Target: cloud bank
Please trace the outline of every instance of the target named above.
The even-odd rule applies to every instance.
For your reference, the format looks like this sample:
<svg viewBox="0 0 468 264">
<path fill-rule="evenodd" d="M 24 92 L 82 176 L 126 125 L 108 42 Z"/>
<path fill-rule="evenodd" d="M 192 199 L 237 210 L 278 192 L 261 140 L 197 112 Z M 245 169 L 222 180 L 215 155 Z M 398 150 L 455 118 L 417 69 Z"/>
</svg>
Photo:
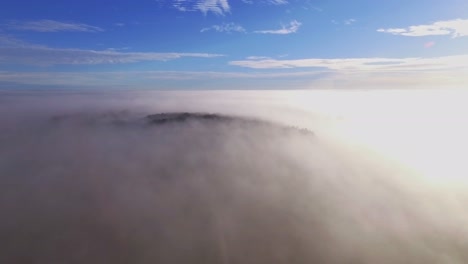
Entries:
<svg viewBox="0 0 468 264">
<path fill-rule="evenodd" d="M 351 71 L 405 71 L 412 70 L 416 71 L 425 70 L 436 70 L 445 69 L 449 70 L 464 69 L 468 69 L 468 55 L 460 55 L 456 56 L 449 56 L 429 58 L 360 58 L 326 59 L 313 58 L 309 59 L 286 60 L 268 59 L 255 59 L 235 61 L 231 61 L 230 65 L 259 69 L 277 69 L 313 67 L 320 68 L 324 68 L 332 70 Z"/>
<path fill-rule="evenodd" d="M 87 263 L 341 263 L 352 260 L 361 263 L 417 263 L 440 262 L 462 263 L 468 260 L 466 245 L 468 234 L 465 223 L 468 213 L 463 205 L 468 201 L 464 185 L 432 185 L 399 164 L 353 143 L 333 136 L 325 122 L 310 112 L 284 104 L 295 98 L 304 100 L 304 93 L 293 96 L 287 93 L 229 92 L 139 93 L 120 92 L 112 93 L 53 93 L 44 91 L 40 96 L 25 93 L 3 92 L 0 98 L 0 209 L 2 213 L 0 224 L 1 242 L 0 261 L 6 263 L 48 263 L 56 261 Z M 149 114 L 176 111 L 205 112 L 239 117 L 225 123 L 212 120 L 187 119 L 176 122 L 148 123 Z M 318 93 L 308 99 L 338 111 L 339 97 Z M 283 130 L 281 124 L 310 128 L 315 135 L 304 134 L 295 129 Z M 265 126 L 258 123 L 242 122 L 247 118 L 261 118 L 277 124 Z M 333 107 L 323 98 L 335 98 L 337 104 Z"/>
</svg>

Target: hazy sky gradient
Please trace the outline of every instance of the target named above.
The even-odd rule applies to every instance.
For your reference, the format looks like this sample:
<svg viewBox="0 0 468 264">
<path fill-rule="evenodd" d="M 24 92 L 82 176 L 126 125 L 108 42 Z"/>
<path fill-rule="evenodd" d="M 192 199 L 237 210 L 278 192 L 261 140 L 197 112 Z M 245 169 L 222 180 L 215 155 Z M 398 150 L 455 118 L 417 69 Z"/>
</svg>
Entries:
<svg viewBox="0 0 468 264">
<path fill-rule="evenodd" d="M 435 1 L 410 0 L 383 1 L 358 0 L 354 1 L 292 0 L 161 0 L 96 2 L 92 1 L 6 1 L 0 13 L 0 88 L 85 88 L 106 87 L 173 89 L 298 89 L 321 88 L 458 87 L 467 82 L 468 62 L 468 2 L 461 0 Z"/>
</svg>

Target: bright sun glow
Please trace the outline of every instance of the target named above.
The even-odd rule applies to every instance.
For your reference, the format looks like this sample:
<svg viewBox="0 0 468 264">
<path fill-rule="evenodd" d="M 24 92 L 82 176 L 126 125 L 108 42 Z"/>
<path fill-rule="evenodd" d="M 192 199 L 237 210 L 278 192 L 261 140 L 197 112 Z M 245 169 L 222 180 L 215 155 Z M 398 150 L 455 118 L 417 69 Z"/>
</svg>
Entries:
<svg viewBox="0 0 468 264">
<path fill-rule="evenodd" d="M 323 113 L 337 121 L 333 124 L 335 133 L 346 139 L 378 152 L 402 163 L 418 172 L 431 182 L 449 184 L 467 184 L 468 166 L 466 162 L 468 146 L 468 91 L 464 90 L 383 90 L 379 91 L 347 91 L 319 92 L 308 95 L 302 94 L 294 96 L 291 100 L 309 110 Z"/>
</svg>

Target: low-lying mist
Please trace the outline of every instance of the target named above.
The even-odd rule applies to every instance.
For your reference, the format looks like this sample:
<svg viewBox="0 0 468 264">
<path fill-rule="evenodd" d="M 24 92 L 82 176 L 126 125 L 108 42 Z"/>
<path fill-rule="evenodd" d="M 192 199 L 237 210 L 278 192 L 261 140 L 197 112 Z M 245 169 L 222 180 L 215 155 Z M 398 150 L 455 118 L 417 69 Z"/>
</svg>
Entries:
<svg viewBox="0 0 468 264">
<path fill-rule="evenodd" d="M 408 159 L 398 159 L 398 152 L 418 153 L 410 146 L 394 151 L 385 144 L 373 144 L 385 125 L 392 132 L 385 135 L 392 142 L 418 142 L 416 130 L 409 127 L 395 128 L 395 121 L 381 111 L 365 116 L 352 105 L 343 109 L 343 94 L 319 91 L 310 94 L 287 92 L 165 92 L 62 93 L 45 91 L 39 94 L 1 93 L 0 107 L 0 263 L 351 263 L 468 263 L 468 190 L 463 179 L 444 174 L 440 165 L 436 181 Z M 425 142 L 429 146 L 438 146 L 451 135 L 446 134 Z M 373 96 L 366 102 L 373 106 L 379 105 Z M 440 153 L 460 159 L 461 153 Z M 425 162 L 437 161 L 432 154 Z"/>
</svg>

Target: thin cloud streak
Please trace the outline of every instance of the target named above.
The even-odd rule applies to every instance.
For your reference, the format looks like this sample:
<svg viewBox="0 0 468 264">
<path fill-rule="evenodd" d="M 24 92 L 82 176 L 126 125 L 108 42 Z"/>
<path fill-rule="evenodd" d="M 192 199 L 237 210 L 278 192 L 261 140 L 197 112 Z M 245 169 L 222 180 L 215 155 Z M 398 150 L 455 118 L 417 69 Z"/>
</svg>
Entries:
<svg viewBox="0 0 468 264">
<path fill-rule="evenodd" d="M 219 25 L 215 25 L 201 29 L 200 32 L 214 31 L 216 32 L 227 33 L 236 32 L 245 33 L 246 31 L 242 26 L 235 23 L 226 23 Z"/>
<path fill-rule="evenodd" d="M 377 30 L 378 32 L 387 33 L 395 35 L 414 37 L 435 36 L 450 35 L 454 38 L 468 36 L 468 19 L 456 19 L 452 20 L 439 21 L 431 24 L 410 26 L 406 28 L 389 28 L 387 29 L 381 28 Z"/>
<path fill-rule="evenodd" d="M 275 5 L 285 5 L 290 3 L 286 0 L 268 0 L 268 3 Z"/>
<path fill-rule="evenodd" d="M 322 68 L 331 70 L 352 71 L 405 71 L 412 70 L 416 71 L 423 70 L 454 69 L 468 69 L 468 55 L 460 55 L 456 56 L 451 56 L 428 58 L 357 58 L 321 59 L 315 58 L 309 59 L 287 60 L 277 60 L 273 59 L 257 60 L 247 60 L 233 61 L 229 62 L 230 65 L 258 69 L 277 69 L 300 68 Z"/>
<path fill-rule="evenodd" d="M 99 51 L 95 50 L 73 49 L 62 49 L 43 47 L 0 47 L 0 64 L 18 64 L 42 66 L 61 65 L 84 65 L 107 64 L 116 64 L 133 63 L 145 61 L 167 61 L 187 57 L 212 58 L 223 56 L 219 54 L 199 53 L 166 53 L 144 52 L 122 52 L 110 50 Z"/>
<path fill-rule="evenodd" d="M 256 1 L 250 0 L 241 0 L 242 3 L 247 4 L 260 4 L 275 5 L 279 6 L 280 5 L 286 5 L 290 4 L 288 0 L 254 0 Z"/>
<path fill-rule="evenodd" d="M 81 23 L 69 23 L 51 20 L 43 19 L 44 20 L 28 21 L 18 21 L 14 20 L 9 22 L 5 25 L 7 29 L 11 30 L 24 31 L 47 32 L 101 32 L 105 30 L 101 28 Z"/>
<path fill-rule="evenodd" d="M 203 1 L 199 1 L 196 6 L 197 6 L 198 11 L 199 10 L 205 14 L 209 12 L 212 12 L 219 15 L 230 12 L 230 8 L 229 4 L 227 0 L 205 0 Z"/>
<path fill-rule="evenodd" d="M 201 12 L 206 15 L 211 12 L 217 15 L 223 15 L 230 12 L 230 6 L 228 0 L 198 0 L 194 1 L 184 0 L 172 0 L 172 7 L 182 12 L 191 12 L 196 11 Z"/>
<path fill-rule="evenodd" d="M 259 89 L 272 88 L 280 88 L 278 87 L 268 87 L 264 85 L 263 81 L 273 81 L 277 84 L 283 83 L 284 86 L 291 78 L 295 80 L 302 79 L 312 80 L 323 77 L 325 73 L 305 71 L 277 73 L 253 72 L 249 73 L 233 72 L 220 72 L 208 71 L 204 72 L 184 71 L 151 71 L 107 72 L 61 72 L 57 73 L 45 72 L 20 72 L 0 71 L 0 87 L 14 87 L 23 88 L 44 86 L 49 88 L 56 87 L 78 87 L 82 88 L 89 87 L 104 87 L 108 88 L 117 87 L 129 87 L 133 89 L 139 89 L 137 88 L 167 89 L 166 84 L 171 84 L 173 88 L 181 89 L 185 89 L 183 84 L 190 80 L 191 84 L 190 89 L 207 89 L 224 85 L 223 88 L 238 89 L 243 87 L 247 87 Z M 229 85 L 226 85 L 226 80 L 229 80 Z"/>
<path fill-rule="evenodd" d="M 40 47 L 40 45 L 37 45 L 31 44 L 21 40 L 10 35 L 0 34 L 0 48 L 3 47 Z"/>
<path fill-rule="evenodd" d="M 289 27 L 284 26 L 280 29 L 272 30 L 264 30 L 254 31 L 254 33 L 265 34 L 280 34 L 282 35 L 296 33 L 299 29 L 302 24 L 302 23 L 296 20 L 294 20 L 289 23 Z"/>
<path fill-rule="evenodd" d="M 323 70 L 306 70 L 290 72 L 270 72 L 260 71 L 252 72 L 178 71 L 130 71 L 124 72 L 120 71 L 108 72 L 23 72 L 0 71 L 0 88 L 13 88 L 24 89 L 42 87 L 52 89 L 76 88 L 81 89 L 87 88 L 130 89 L 193 90 L 228 89 L 226 90 L 253 89 L 259 90 L 266 89 L 271 90 L 280 89 L 284 90 L 291 89 L 363 89 L 408 88 L 412 89 L 419 88 L 437 88 L 464 87 L 468 80 L 468 71 L 441 70 L 425 71 L 357 71 L 351 72 L 322 69 Z M 191 87 L 186 87 L 189 82 Z"/>
<path fill-rule="evenodd" d="M 354 24 L 357 20 L 352 18 L 350 19 L 348 19 L 344 21 L 345 26 L 346 25 L 349 25 Z"/>
</svg>

